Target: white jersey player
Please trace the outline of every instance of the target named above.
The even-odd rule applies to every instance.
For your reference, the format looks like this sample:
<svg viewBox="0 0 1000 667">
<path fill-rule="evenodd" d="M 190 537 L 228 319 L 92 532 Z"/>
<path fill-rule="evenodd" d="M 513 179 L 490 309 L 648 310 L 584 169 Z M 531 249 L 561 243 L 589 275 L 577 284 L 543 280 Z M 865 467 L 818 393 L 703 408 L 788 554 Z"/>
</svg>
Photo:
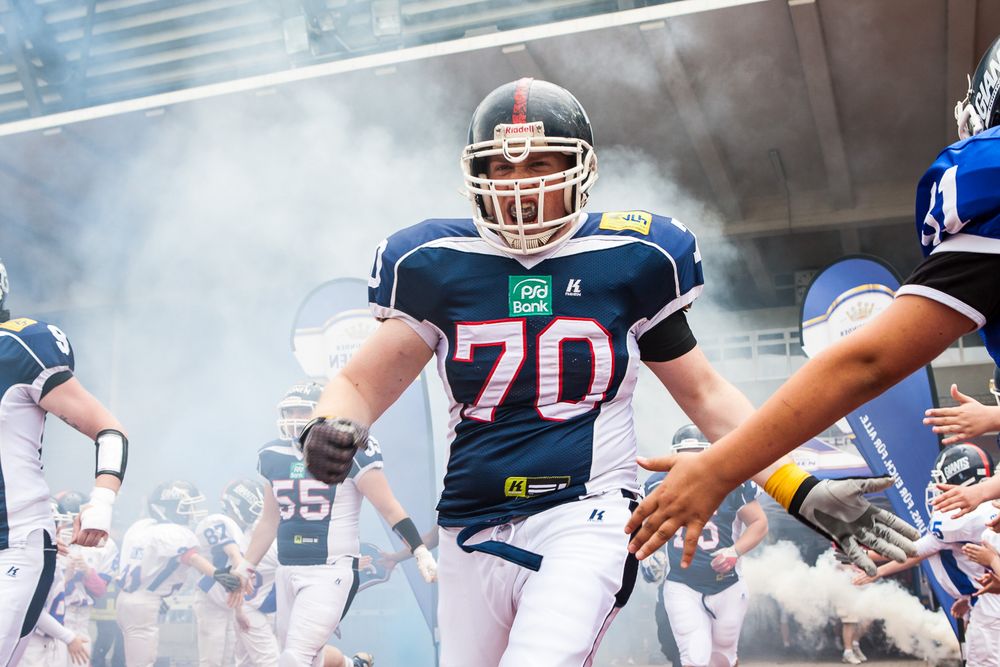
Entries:
<svg viewBox="0 0 1000 667">
<path fill-rule="evenodd" d="M 278 568 L 276 578 L 277 631 L 283 667 L 319 667 L 325 660 L 339 667 L 370 667 L 374 661 L 368 653 L 347 657 L 333 647 L 323 649 L 350 605 L 358 586 L 357 564 L 360 551 L 359 518 L 362 500 L 365 496 L 414 552 L 424 580 L 433 581 L 436 567 L 413 522 L 393 495 L 382 469 L 383 461 L 378 443 L 370 438 L 367 448 L 355 452 L 350 477 L 338 486 L 321 483 L 310 474 L 293 440 L 305 425 L 322 388 L 312 383 L 294 386 L 279 405 L 279 428 L 284 438 L 267 443 L 259 452 L 258 469 L 265 481 L 263 514 L 255 529 L 240 572 L 244 578 L 254 577 L 253 571 L 277 537 Z"/>
<path fill-rule="evenodd" d="M 116 602 L 117 620 L 123 634 L 126 661 L 129 667 L 151 667 L 157 659 L 159 630 L 158 621 L 162 600 L 180 589 L 188 574 L 189 565 L 206 576 L 215 576 L 215 567 L 198 553 L 198 540 L 188 526 L 191 520 L 204 515 L 198 508 L 203 498 L 192 484 L 182 480 L 160 484 L 149 497 L 148 506 L 151 518 L 139 520 L 129 528 L 122 541 L 119 563 L 118 582 L 121 589 Z"/>
<path fill-rule="evenodd" d="M 106 539 L 111 521 L 111 509 L 125 471 L 127 440 L 120 422 L 74 378 L 74 353 L 66 334 L 54 325 L 24 317 L 11 319 L 6 303 L 9 287 L 5 266 L 0 261 L 0 574 L 0 627 L 0 665 L 16 665 L 21 651 L 21 639 L 31 632 L 53 580 L 55 564 L 54 529 L 49 500 L 50 494 L 42 468 L 41 446 L 46 414 L 51 412 L 94 441 L 97 447 L 96 485 L 83 509 L 73 542 L 91 547 Z"/>
<path fill-rule="evenodd" d="M 969 617 L 965 633 L 966 665 L 970 667 L 1000 667 L 1000 656 L 992 650 L 997 644 L 995 634 L 1000 625 L 1000 595 L 994 594 L 973 595 L 976 591 L 975 581 L 986 573 L 986 569 L 966 556 L 961 549 L 965 544 L 981 542 L 986 523 L 998 515 L 998 509 L 988 502 L 980 505 L 970 513 L 953 519 L 947 512 L 933 511 L 930 517 L 929 532 L 916 541 L 917 554 L 903 563 L 891 562 L 878 567 L 877 576 L 884 576 L 905 570 L 927 559 L 938 582 L 947 593 L 958 601 L 952 612 L 968 610 Z M 932 469 L 932 480 L 928 490 L 929 500 L 937 493 L 936 484 L 969 485 L 993 476 L 993 463 L 991 457 L 979 447 L 971 444 L 960 444 L 947 447 L 940 452 Z M 856 585 L 873 581 L 871 577 L 861 576 L 855 579 Z"/>
<path fill-rule="evenodd" d="M 199 662 L 202 667 L 229 665 L 234 655 L 240 665 L 270 666 L 278 663 L 277 642 L 270 623 L 260 610 L 261 604 L 273 588 L 274 565 L 263 560 L 253 587 L 244 599 L 240 581 L 234 576 L 226 578 L 203 577 L 199 584 L 200 591 L 195 609 L 198 622 Z M 221 501 L 223 512 L 207 516 L 198 523 L 195 530 L 203 555 L 211 560 L 218 573 L 226 573 L 241 562 L 249 539 L 245 533 L 259 517 L 263 506 L 263 492 L 261 484 L 252 480 L 238 480 L 228 484 L 223 491 Z"/>
<path fill-rule="evenodd" d="M 91 612 L 96 600 L 106 594 L 108 585 L 114 579 L 117 568 L 118 549 L 116 543 L 109 537 L 102 546 L 86 547 L 69 543 L 65 557 L 65 611 L 64 626 L 75 634 L 86 638 L 88 642 L 92 642 L 89 629 Z M 72 524 L 85 500 L 83 494 L 75 491 L 64 491 L 55 496 L 57 503 L 57 515 L 68 519 L 68 523 L 58 531 L 61 542 L 68 543 L 72 532 Z"/>
</svg>

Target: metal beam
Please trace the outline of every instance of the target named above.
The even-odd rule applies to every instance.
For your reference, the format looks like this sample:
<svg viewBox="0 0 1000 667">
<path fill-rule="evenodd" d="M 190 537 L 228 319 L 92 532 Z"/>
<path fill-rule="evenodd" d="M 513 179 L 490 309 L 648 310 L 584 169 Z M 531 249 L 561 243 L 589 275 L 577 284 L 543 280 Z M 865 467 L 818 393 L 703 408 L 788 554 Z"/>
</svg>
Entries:
<svg viewBox="0 0 1000 667">
<path fill-rule="evenodd" d="M 775 290 L 774 281 L 767 263 L 764 258 L 757 239 L 751 237 L 740 240 L 736 244 L 739 252 L 747 267 L 756 288 L 762 294 L 773 296 Z"/>
<path fill-rule="evenodd" d="M 806 88 L 829 185 L 834 208 L 846 208 L 853 205 L 853 191 L 843 138 L 838 116 L 822 26 L 815 0 L 788 0 L 789 11 L 798 47 Z"/>
<path fill-rule="evenodd" d="M 544 72 L 525 43 L 508 45 L 501 47 L 501 51 L 513 69 L 517 77 L 532 77 L 537 79 L 548 80 Z"/>
<path fill-rule="evenodd" d="M 638 31 L 657 67 L 664 93 L 672 99 L 696 155 L 715 195 L 717 204 L 726 218 L 731 221 L 740 220 L 743 216 L 736 190 L 721 151 L 706 122 L 705 115 L 693 86 L 675 47 L 676 39 L 671 35 L 669 22 L 660 21 L 638 26 Z"/>
<path fill-rule="evenodd" d="M 950 144 L 958 139 L 954 114 L 955 102 L 965 99 L 968 88 L 967 75 L 971 74 L 976 66 L 975 33 L 977 0 L 948 0 L 947 7 L 946 83 L 945 116 L 945 145 Z"/>
<path fill-rule="evenodd" d="M 6 45 L 12 61 L 16 68 L 18 78 L 28 105 L 30 114 L 37 117 L 43 115 L 44 111 L 33 70 L 25 51 L 25 40 L 22 34 L 17 17 L 10 11 L 6 11 L 0 17 L 0 24 L 3 28 L 5 37 Z"/>
</svg>

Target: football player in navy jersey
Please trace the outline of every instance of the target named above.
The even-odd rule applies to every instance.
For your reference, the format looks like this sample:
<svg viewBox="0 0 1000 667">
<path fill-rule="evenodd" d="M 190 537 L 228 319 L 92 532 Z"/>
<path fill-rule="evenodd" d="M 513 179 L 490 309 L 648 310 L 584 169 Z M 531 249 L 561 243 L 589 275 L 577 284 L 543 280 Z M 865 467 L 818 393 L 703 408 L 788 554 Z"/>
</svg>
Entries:
<svg viewBox="0 0 1000 667">
<path fill-rule="evenodd" d="M 97 449 L 95 485 L 74 524 L 72 542 L 89 548 L 104 543 L 110 529 L 112 508 L 124 475 L 127 456 L 127 441 L 122 424 L 74 376 L 74 353 L 66 334 L 57 326 L 25 317 L 12 319 L 6 304 L 10 286 L 4 264 L 0 260 L 0 571 L 6 575 L 0 578 L 0 665 L 16 665 L 24 648 L 23 638 L 31 632 L 53 580 L 55 568 L 54 524 L 49 502 L 50 492 L 44 477 L 41 452 L 45 418 L 51 412 L 93 441 Z"/>
<path fill-rule="evenodd" d="M 253 531 L 243 559 L 233 571 L 251 589 L 257 568 L 276 539 L 278 565 L 274 581 L 276 596 L 276 626 L 282 667 L 319 667 L 325 663 L 337 667 L 373 667 L 373 657 L 365 652 L 348 657 L 332 646 L 325 646 L 348 609 L 359 587 L 358 562 L 360 553 L 359 520 L 362 499 L 366 497 L 412 551 L 421 575 L 430 584 L 436 577 L 436 564 L 411 519 L 393 494 L 384 473 L 381 450 L 376 439 L 368 437 L 366 447 L 353 452 L 350 474 L 336 485 L 319 481 L 306 469 L 301 452 L 292 444 L 302 431 L 323 389 L 316 383 L 306 382 L 293 386 L 279 404 L 279 431 L 282 437 L 267 444 L 258 453 L 258 469 L 264 481 L 264 502 L 261 516 Z"/>
<path fill-rule="evenodd" d="M 712 369 L 689 329 L 684 312 L 703 290 L 701 257 L 695 235 L 681 222 L 641 210 L 587 214 L 583 209 L 598 175 L 592 128 L 583 107 L 568 91 L 545 81 L 522 79 L 496 88 L 475 110 L 461 161 L 472 219 L 431 219 L 395 233 L 379 245 L 369 283 L 369 302 L 381 326 L 327 387 L 301 440 L 308 469 L 321 481 L 344 480 L 371 424 L 394 402 L 434 355 L 450 403 L 449 452 L 443 493 L 438 506 L 440 574 L 438 611 L 442 666 L 590 665 L 606 629 L 631 592 L 637 570 L 623 529 L 638 493 L 636 445 L 631 402 L 640 362 L 649 367 L 691 419 L 711 438 L 721 437 L 753 411 L 746 398 Z M 800 516 L 820 529 L 844 536 L 858 517 L 883 531 L 875 544 L 888 554 L 903 559 L 905 550 L 890 545 L 900 537 L 859 494 L 860 486 L 810 483 Z"/>
<path fill-rule="evenodd" d="M 688 554 L 697 546 L 690 540 L 725 495 L 752 473 L 768 465 L 843 416 L 932 361 L 961 336 L 978 330 L 993 361 L 1000 363 L 1000 291 L 995 283 L 1000 267 L 1000 83 L 1000 37 L 988 49 L 970 80 L 968 96 L 956 106 L 959 141 L 942 150 L 918 183 L 915 209 L 916 239 L 925 257 L 901 287 L 890 307 L 869 324 L 831 346 L 804 365 L 740 428 L 697 457 L 669 457 L 649 463 L 654 469 L 671 469 L 670 477 L 633 517 L 630 527 L 642 526 L 633 543 L 645 553 L 657 548 L 683 526 L 689 527 Z M 784 466 L 767 479 L 764 489 L 782 499 L 785 507 L 796 508 L 803 472 Z M 857 561 L 858 544 L 839 544 Z"/>
<path fill-rule="evenodd" d="M 737 648 L 743 621 L 749 605 L 749 591 L 739 575 L 738 560 L 766 538 L 768 530 L 767 518 L 757 499 L 761 492 L 754 482 L 748 481 L 728 495 L 702 531 L 694 558 L 688 568 L 680 567 L 683 545 L 683 533 L 679 534 L 664 546 L 667 556 L 666 574 L 661 598 L 684 667 L 731 667 L 737 663 Z M 687 425 L 677 431 L 673 437 L 672 452 L 700 452 L 709 446 L 707 439 L 694 425 Z M 645 481 L 645 491 L 648 496 L 668 474 L 656 471 Z"/>
</svg>

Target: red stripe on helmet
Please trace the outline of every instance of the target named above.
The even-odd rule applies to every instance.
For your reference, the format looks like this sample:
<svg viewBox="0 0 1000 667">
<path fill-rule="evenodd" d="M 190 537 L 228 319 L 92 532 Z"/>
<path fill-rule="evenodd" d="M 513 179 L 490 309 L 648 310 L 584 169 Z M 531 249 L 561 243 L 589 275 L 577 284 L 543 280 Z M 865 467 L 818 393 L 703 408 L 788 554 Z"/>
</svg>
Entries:
<svg viewBox="0 0 1000 667">
<path fill-rule="evenodd" d="M 517 81 L 516 88 L 514 94 L 514 102 L 511 120 L 512 124 L 521 124 L 526 123 L 527 107 L 528 98 L 530 87 L 534 78 L 523 78 Z"/>
<path fill-rule="evenodd" d="M 970 445 L 975 448 L 981 459 L 986 473 L 987 477 L 992 477 L 992 472 L 991 467 L 988 459 L 985 453 L 981 448 L 976 445 Z"/>
</svg>

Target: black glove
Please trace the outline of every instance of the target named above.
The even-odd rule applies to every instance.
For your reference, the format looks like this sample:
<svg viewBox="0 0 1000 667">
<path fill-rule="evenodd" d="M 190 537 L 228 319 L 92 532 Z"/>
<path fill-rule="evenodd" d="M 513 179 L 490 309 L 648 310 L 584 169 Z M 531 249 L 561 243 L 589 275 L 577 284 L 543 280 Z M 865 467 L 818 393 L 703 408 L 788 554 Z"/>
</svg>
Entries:
<svg viewBox="0 0 1000 667">
<path fill-rule="evenodd" d="M 305 427 L 299 439 L 300 447 L 304 454 L 306 467 L 316 479 L 327 484 L 336 484 L 344 481 L 350 471 L 355 453 L 359 447 L 366 446 L 368 437 L 368 428 L 344 418 L 330 419 L 319 417 L 310 421 Z"/>
<path fill-rule="evenodd" d="M 788 510 L 795 517 L 829 539 L 833 540 L 851 562 L 870 576 L 876 576 L 876 567 L 865 551 L 867 547 L 888 558 L 900 562 L 916 553 L 915 541 L 920 537 L 919 532 L 903 520 L 889 512 L 871 505 L 863 495 L 884 490 L 893 484 L 891 477 L 850 478 L 822 481 L 810 476 L 800 485 Z"/>
<path fill-rule="evenodd" d="M 239 577 L 230 573 L 230 567 L 226 567 L 215 570 L 213 578 L 225 591 L 230 593 L 240 589 L 241 587 L 241 581 Z"/>
</svg>

